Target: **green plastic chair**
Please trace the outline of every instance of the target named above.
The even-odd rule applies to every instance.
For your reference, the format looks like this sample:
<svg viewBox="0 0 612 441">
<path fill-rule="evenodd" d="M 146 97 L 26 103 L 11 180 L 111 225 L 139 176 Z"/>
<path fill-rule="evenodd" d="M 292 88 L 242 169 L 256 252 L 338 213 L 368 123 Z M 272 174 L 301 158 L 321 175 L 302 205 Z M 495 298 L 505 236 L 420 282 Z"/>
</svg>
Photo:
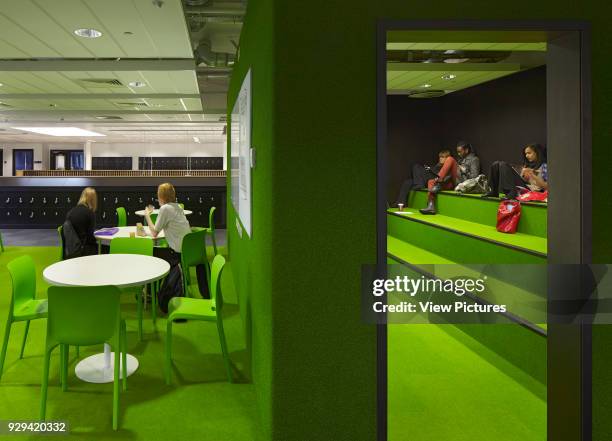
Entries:
<svg viewBox="0 0 612 441">
<path fill-rule="evenodd" d="M 2 348 L 0 355 L 0 378 L 1 378 L 9 340 L 11 327 L 14 322 L 26 321 L 25 331 L 21 347 L 19 358 L 22 359 L 29 329 L 30 321 L 33 320 L 47 317 L 47 299 L 39 300 L 35 299 L 36 289 L 36 275 L 35 266 L 32 258 L 26 255 L 13 260 L 7 264 L 12 283 L 12 294 L 11 301 L 9 306 L 8 315 Z"/>
<path fill-rule="evenodd" d="M 185 296 L 190 297 L 200 297 L 197 282 L 193 286 L 191 282 L 190 267 L 196 266 L 200 264 L 204 264 L 206 268 L 207 283 L 210 279 L 210 266 L 206 255 L 205 238 L 207 233 L 205 228 L 198 228 L 183 237 L 181 248 L 181 267 L 183 275 L 183 284 Z"/>
<path fill-rule="evenodd" d="M 170 300 L 169 305 L 169 312 L 167 322 L 166 345 L 166 361 L 165 365 L 166 383 L 171 385 L 172 355 L 172 329 L 173 321 L 179 319 L 185 319 L 191 321 L 205 321 L 216 322 L 227 375 L 230 383 L 233 382 L 231 367 L 227 345 L 224 332 L 222 316 L 223 304 L 223 298 L 221 290 L 221 275 L 226 262 L 224 256 L 218 255 L 212 261 L 211 281 L 209 285 L 211 294 L 211 300 L 182 297 L 175 297 Z"/>
<path fill-rule="evenodd" d="M 126 211 L 124 207 L 118 207 L 116 208 L 117 220 L 117 226 L 120 227 L 127 226 L 127 216 Z"/>
<path fill-rule="evenodd" d="M 178 203 L 178 206 L 182 209 L 184 209 L 184 204 L 182 203 Z"/>
<path fill-rule="evenodd" d="M 51 286 L 48 291 L 48 303 L 49 307 L 43 373 L 41 391 L 40 420 L 45 421 L 49 370 L 51 353 L 55 347 L 60 346 L 60 380 L 63 391 L 67 390 L 68 366 L 68 351 L 69 345 L 85 346 L 97 345 L 109 342 L 115 351 L 114 364 L 113 412 L 113 429 L 118 430 L 120 375 L 120 352 L 123 366 L 122 384 L 125 391 L 127 387 L 126 332 L 125 321 L 121 319 L 120 306 L 120 292 L 118 288 L 113 286 L 87 287 L 63 287 Z"/>
<path fill-rule="evenodd" d="M 212 239 L 213 249 L 215 257 L 218 254 L 215 235 L 214 214 L 216 210 L 216 207 L 212 206 L 209 212 L 209 226 L 206 230 L 207 234 L 210 234 Z"/>
<path fill-rule="evenodd" d="M 135 254 L 149 256 L 153 256 L 153 243 L 152 239 L 146 238 L 122 238 L 113 238 L 110 243 L 110 254 Z M 122 292 L 133 292 L 136 294 L 137 302 L 138 331 L 139 340 L 142 340 L 143 328 L 142 324 L 143 318 L 143 293 L 141 287 L 131 287 L 122 289 Z M 152 302 L 152 317 L 155 324 L 156 319 L 156 296 L 154 291 L 151 296 Z"/>
<path fill-rule="evenodd" d="M 59 226 L 57 229 L 60 243 L 60 261 L 61 261 L 65 259 L 65 244 L 63 232 L 63 226 Z"/>
</svg>

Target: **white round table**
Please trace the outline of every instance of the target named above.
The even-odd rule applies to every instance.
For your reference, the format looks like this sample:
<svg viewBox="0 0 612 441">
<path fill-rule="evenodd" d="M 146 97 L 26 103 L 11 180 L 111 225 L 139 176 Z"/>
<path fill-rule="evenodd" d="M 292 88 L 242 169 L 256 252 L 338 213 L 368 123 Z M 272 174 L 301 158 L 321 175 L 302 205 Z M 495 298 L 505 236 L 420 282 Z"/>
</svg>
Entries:
<svg viewBox="0 0 612 441">
<path fill-rule="evenodd" d="M 43 274 L 43 279 L 51 285 L 62 286 L 96 286 L 113 285 L 119 287 L 128 287 L 141 286 L 159 279 L 168 274 L 170 266 L 165 260 L 155 257 L 131 254 L 106 254 L 81 257 L 58 262 L 44 269 Z M 94 355 L 81 360 L 75 368 L 75 373 L 81 380 L 93 383 L 105 383 L 112 382 L 114 378 L 113 363 L 114 353 L 111 353 L 109 344 L 104 344 L 104 353 Z M 131 375 L 138 367 L 138 360 L 133 356 L 127 353 L 127 376 Z"/>
<path fill-rule="evenodd" d="M 134 212 L 134 214 L 136 214 L 138 216 L 144 217 L 145 211 L 146 210 L 139 210 Z M 183 211 L 186 216 L 191 214 L 194 213 L 190 210 L 186 210 L 184 209 Z M 159 213 L 159 209 L 154 209 L 152 213 L 153 214 L 158 215 Z"/>
<path fill-rule="evenodd" d="M 118 232 L 112 235 L 102 235 L 98 234 L 99 230 L 94 232 L 94 237 L 100 242 L 106 245 L 110 244 L 110 242 L 113 238 L 122 237 L 130 237 L 130 233 L 136 233 L 136 226 L 126 226 L 122 227 L 114 227 L 118 228 Z M 147 238 L 151 239 L 152 237 L 148 226 L 144 226 L 146 236 L 141 236 L 135 235 L 136 238 Z M 163 229 L 157 236 L 154 241 L 165 238 Z"/>
</svg>

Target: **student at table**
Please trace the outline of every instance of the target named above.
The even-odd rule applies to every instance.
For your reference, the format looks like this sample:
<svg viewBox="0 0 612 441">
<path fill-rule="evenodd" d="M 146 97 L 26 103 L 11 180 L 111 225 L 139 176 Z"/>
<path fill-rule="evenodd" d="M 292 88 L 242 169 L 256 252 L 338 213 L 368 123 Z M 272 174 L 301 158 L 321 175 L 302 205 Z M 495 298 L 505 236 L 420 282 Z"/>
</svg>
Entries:
<svg viewBox="0 0 612 441">
<path fill-rule="evenodd" d="M 71 258 L 98 254 L 98 247 L 97 242 L 94 236 L 95 224 L 95 212 L 97 208 L 97 194 L 94 188 L 88 187 L 83 190 L 76 206 L 67 213 L 63 229 L 65 258 Z"/>
<path fill-rule="evenodd" d="M 174 186 L 169 183 L 164 183 L 159 185 L 157 194 L 160 207 L 158 215 L 155 224 L 152 221 L 150 216 L 153 211 L 153 207 L 149 206 L 145 208 L 145 218 L 150 230 L 152 237 L 156 238 L 159 233 L 163 230 L 167 242 L 170 247 L 166 248 L 156 247 L 154 252 L 156 257 L 159 257 L 169 262 L 171 266 L 177 265 L 180 261 L 180 257 L 182 241 L 185 235 L 191 232 L 190 226 L 182 208 L 176 202 L 176 192 Z"/>
</svg>

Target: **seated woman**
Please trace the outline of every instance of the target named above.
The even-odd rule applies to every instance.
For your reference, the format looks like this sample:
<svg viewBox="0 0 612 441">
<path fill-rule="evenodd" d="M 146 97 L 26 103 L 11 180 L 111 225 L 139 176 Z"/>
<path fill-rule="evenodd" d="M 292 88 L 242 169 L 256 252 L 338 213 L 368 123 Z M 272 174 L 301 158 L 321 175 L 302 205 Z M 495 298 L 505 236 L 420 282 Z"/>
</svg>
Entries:
<svg viewBox="0 0 612 441">
<path fill-rule="evenodd" d="M 458 178 L 458 168 L 456 160 L 451 155 L 450 150 L 443 150 L 439 152 L 439 164 L 442 165 L 435 179 L 429 179 L 427 183 L 428 191 L 428 203 L 427 207 L 419 210 L 422 214 L 431 215 L 436 215 L 435 202 L 436 194 L 442 190 L 451 190 L 455 188 Z"/>
<path fill-rule="evenodd" d="M 98 249 L 97 242 L 94 236 L 95 224 L 95 212 L 97 208 L 97 194 L 94 188 L 88 187 L 83 190 L 76 206 L 69 211 L 66 216 L 66 221 L 69 225 L 64 224 L 63 232 L 64 240 L 64 258 L 71 258 L 98 254 Z M 72 231 L 70 229 L 71 225 Z"/>
<path fill-rule="evenodd" d="M 471 144 L 461 140 L 457 145 L 456 149 L 459 160 L 458 161 L 458 183 L 461 183 L 469 179 L 473 179 L 479 176 L 480 172 L 480 161 L 478 157 L 475 153 Z"/>
<path fill-rule="evenodd" d="M 498 197 L 500 193 L 504 193 L 507 199 L 515 199 L 518 195 L 517 187 L 526 187 L 533 191 L 543 191 L 548 189 L 548 170 L 546 160 L 546 152 L 544 147 L 540 144 L 528 144 L 523 150 L 523 164 L 519 171 L 514 167 L 508 163 L 503 161 L 497 161 L 492 164 L 489 175 L 489 183 L 491 190 L 487 193 L 483 194 L 482 197 Z"/>
<path fill-rule="evenodd" d="M 185 235 L 191 232 L 190 226 L 182 208 L 176 202 L 176 194 L 175 189 L 171 183 L 164 183 L 159 185 L 157 194 L 160 207 L 158 216 L 154 225 L 151 219 L 151 214 L 154 208 L 151 206 L 145 207 L 145 218 L 154 239 L 163 229 L 169 248 L 155 247 L 154 252 L 155 256 L 163 259 L 169 262 L 172 267 L 180 263 L 180 257 L 182 242 Z"/>
</svg>

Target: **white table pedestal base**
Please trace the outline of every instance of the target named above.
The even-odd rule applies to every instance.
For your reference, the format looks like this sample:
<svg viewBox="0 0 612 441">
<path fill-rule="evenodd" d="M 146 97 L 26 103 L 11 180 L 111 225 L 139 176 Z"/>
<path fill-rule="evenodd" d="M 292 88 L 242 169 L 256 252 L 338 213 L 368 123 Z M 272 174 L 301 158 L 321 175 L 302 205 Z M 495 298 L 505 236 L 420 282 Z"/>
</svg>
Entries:
<svg viewBox="0 0 612 441">
<path fill-rule="evenodd" d="M 106 383 L 113 382 L 114 378 L 114 352 L 110 352 L 110 345 L 104 345 L 105 352 L 90 356 L 82 360 L 76 365 L 75 370 L 76 376 L 81 380 L 92 383 Z M 127 375 L 130 376 L 136 371 L 139 365 L 138 360 L 133 356 L 127 353 L 126 357 L 127 361 Z M 123 372 L 123 368 L 121 365 L 120 370 L 120 378 L 122 378 Z"/>
</svg>

